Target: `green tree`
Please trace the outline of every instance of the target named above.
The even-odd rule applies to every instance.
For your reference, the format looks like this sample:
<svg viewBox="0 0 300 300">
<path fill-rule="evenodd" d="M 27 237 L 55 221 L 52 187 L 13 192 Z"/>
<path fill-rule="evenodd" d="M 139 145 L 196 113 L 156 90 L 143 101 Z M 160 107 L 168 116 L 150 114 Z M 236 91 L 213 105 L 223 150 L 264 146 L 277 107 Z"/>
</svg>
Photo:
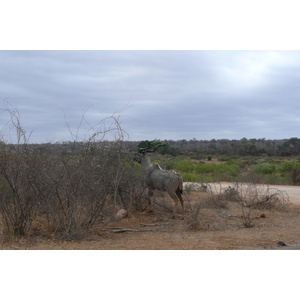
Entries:
<svg viewBox="0 0 300 300">
<path fill-rule="evenodd" d="M 288 173 L 288 175 L 291 179 L 293 184 L 296 185 L 300 183 L 300 162 L 292 161 L 288 161 L 290 162 L 285 162 L 282 166 L 281 171 L 284 173 Z"/>
</svg>

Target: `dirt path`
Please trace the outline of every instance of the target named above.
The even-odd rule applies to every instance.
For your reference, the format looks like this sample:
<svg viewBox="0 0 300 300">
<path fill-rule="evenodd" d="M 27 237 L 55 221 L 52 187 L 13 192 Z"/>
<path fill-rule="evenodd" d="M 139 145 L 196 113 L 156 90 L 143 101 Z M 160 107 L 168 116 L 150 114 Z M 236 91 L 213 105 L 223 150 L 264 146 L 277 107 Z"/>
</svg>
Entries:
<svg viewBox="0 0 300 300">
<path fill-rule="evenodd" d="M 298 205 L 300 205 L 300 186 L 296 186 L 280 185 L 268 185 L 269 188 L 272 188 L 280 190 L 280 191 L 285 192 L 289 195 L 289 199 L 291 203 Z M 233 186 L 233 183 L 231 182 L 220 182 L 222 188 L 226 188 L 229 186 Z M 185 185 L 192 184 L 194 184 L 190 182 L 186 182 Z"/>
<path fill-rule="evenodd" d="M 289 199 L 291 203 L 298 205 L 300 205 L 300 186 L 296 186 L 278 185 L 269 185 L 268 187 L 280 190 L 280 191 L 285 192 L 289 195 Z M 222 187 L 227 187 L 231 185 L 232 185 L 232 183 L 226 182 L 222 182 Z"/>
</svg>

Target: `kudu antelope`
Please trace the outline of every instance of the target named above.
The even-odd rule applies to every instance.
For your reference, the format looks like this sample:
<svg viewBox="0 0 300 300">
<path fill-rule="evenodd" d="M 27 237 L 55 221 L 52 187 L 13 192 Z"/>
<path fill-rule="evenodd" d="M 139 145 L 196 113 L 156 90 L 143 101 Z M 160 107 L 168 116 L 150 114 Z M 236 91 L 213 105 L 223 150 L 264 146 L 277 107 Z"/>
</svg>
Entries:
<svg viewBox="0 0 300 300">
<path fill-rule="evenodd" d="M 149 150 L 150 144 L 154 142 L 155 140 L 148 142 L 147 147 L 138 149 L 141 155 L 141 166 L 144 176 L 145 182 L 148 188 L 148 201 L 152 211 L 152 206 L 154 191 L 154 189 L 161 191 L 166 191 L 174 201 L 175 203 L 173 214 L 173 218 L 175 218 L 179 201 L 180 201 L 184 215 L 184 207 L 182 195 L 183 187 L 183 181 L 181 176 L 175 172 L 166 170 L 162 170 L 160 166 L 156 164 L 151 164 L 147 153 L 151 153 L 155 151 L 159 146 L 165 146 L 162 144 L 157 145 L 153 150 Z"/>
</svg>

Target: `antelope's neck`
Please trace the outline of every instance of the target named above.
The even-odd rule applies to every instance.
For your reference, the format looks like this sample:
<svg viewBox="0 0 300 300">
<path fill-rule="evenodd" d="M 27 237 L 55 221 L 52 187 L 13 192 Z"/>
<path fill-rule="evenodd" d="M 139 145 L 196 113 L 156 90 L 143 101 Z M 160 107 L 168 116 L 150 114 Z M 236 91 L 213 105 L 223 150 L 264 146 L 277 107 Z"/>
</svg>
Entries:
<svg viewBox="0 0 300 300">
<path fill-rule="evenodd" d="M 147 172 L 148 170 L 151 166 L 151 164 L 149 159 L 146 154 L 144 155 L 142 155 L 141 166 L 142 170 L 144 171 L 142 172 Z"/>
</svg>

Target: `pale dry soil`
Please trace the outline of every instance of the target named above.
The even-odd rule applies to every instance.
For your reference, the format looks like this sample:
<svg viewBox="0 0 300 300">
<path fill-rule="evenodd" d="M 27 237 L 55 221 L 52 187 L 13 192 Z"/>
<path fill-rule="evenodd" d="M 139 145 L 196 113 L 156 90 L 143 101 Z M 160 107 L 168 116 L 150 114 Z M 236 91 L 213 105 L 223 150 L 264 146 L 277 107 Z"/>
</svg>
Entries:
<svg viewBox="0 0 300 300">
<path fill-rule="evenodd" d="M 276 245 L 278 241 L 284 241 L 288 247 L 292 247 L 300 243 L 300 187 L 292 186 L 271 186 L 287 193 L 291 204 L 283 209 L 276 210 L 262 209 L 252 209 L 251 216 L 253 227 L 247 228 L 243 226 L 243 220 L 241 208 L 234 202 L 226 202 L 226 207 L 212 206 L 209 202 L 207 193 L 200 191 L 185 192 L 184 197 L 187 211 L 185 218 L 181 219 L 181 210 L 174 221 L 170 211 L 173 207 L 173 201 L 166 195 L 156 195 L 154 212 L 130 212 L 127 218 L 117 221 L 113 219 L 100 223 L 95 227 L 91 236 L 79 241 L 62 241 L 50 237 L 38 236 L 29 237 L 12 241 L 1 242 L 2 249 L 10 249 L 53 250 L 57 249 L 100 250 L 180 250 L 254 249 L 274 249 L 287 248 Z M 226 187 L 232 183 L 222 183 L 222 187 Z M 234 218 L 226 218 L 226 216 L 234 216 Z M 197 208 L 199 208 L 197 217 L 196 214 Z"/>
</svg>

